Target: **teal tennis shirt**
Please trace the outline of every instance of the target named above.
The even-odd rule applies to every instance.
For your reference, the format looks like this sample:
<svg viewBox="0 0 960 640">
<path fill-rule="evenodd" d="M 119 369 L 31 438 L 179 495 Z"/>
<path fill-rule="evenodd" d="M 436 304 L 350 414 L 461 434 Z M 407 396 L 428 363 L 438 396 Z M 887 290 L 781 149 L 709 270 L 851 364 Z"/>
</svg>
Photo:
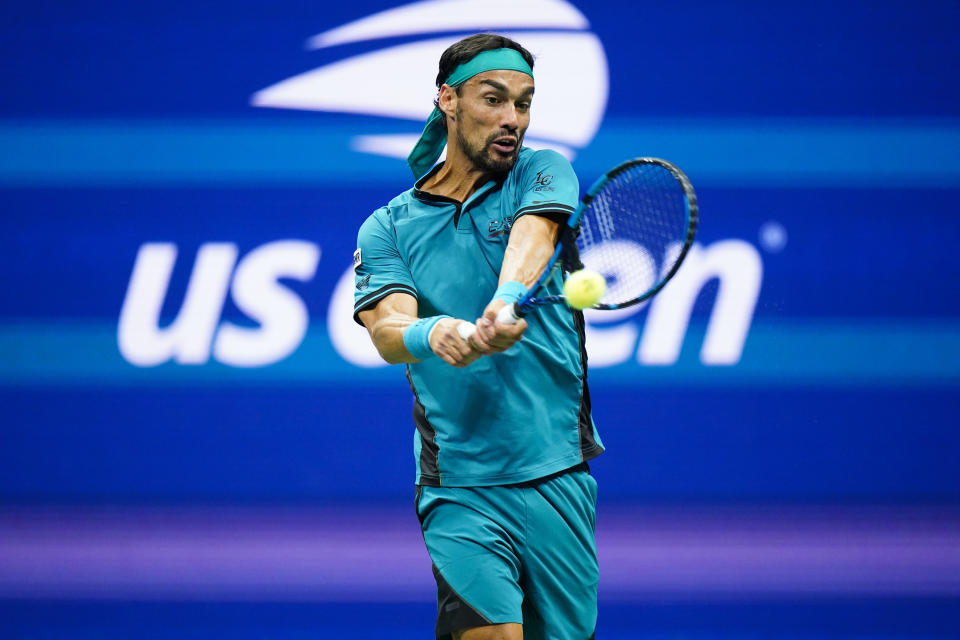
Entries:
<svg viewBox="0 0 960 640">
<path fill-rule="evenodd" d="M 463 369 L 452 367 L 438 357 L 407 365 L 407 376 L 414 393 L 416 484 L 431 486 L 485 486 L 511 484 L 540 478 L 598 456 L 604 450 L 591 417 L 582 314 L 560 303 L 540 308 L 526 318 L 530 326 L 520 341 L 504 353 L 483 357 Z M 372 214 L 360 228 L 355 256 L 355 317 L 392 293 L 405 293 L 417 298 L 419 318 L 443 314 L 473 322 L 479 317 L 498 287 L 499 274 L 512 224 L 524 214 L 565 219 L 576 207 L 580 189 L 570 162 L 554 151 L 521 149 L 515 167 L 502 178 L 485 183 L 463 203 L 418 189 L 428 176 Z M 550 293 L 559 293 L 562 283 L 558 275 L 550 284 Z"/>
</svg>

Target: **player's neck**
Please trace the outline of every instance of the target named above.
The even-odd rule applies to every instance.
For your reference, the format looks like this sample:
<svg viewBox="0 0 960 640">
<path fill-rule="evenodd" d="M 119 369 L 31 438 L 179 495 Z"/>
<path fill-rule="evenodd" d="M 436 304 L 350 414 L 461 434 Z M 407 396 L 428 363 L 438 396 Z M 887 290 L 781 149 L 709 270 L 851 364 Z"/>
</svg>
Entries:
<svg viewBox="0 0 960 640">
<path fill-rule="evenodd" d="M 464 203 L 474 192 L 492 178 L 490 174 L 476 167 L 472 161 L 467 158 L 456 143 L 448 144 L 447 156 L 444 163 L 437 172 L 421 185 L 420 190 L 450 198 Z"/>
</svg>

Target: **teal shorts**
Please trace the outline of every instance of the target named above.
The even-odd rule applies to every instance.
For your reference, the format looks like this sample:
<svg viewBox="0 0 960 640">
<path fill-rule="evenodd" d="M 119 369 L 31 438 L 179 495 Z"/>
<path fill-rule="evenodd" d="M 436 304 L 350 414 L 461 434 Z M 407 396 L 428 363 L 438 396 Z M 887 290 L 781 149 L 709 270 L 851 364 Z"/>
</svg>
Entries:
<svg viewBox="0 0 960 640">
<path fill-rule="evenodd" d="M 522 623 L 525 640 L 587 640 L 593 637 L 597 615 L 598 566 L 595 542 L 596 484 L 585 463 L 569 470 L 534 481 L 514 485 L 483 487 L 418 487 L 416 507 L 438 588 L 438 617 L 435 636 L 440 640 L 449 639 L 454 631 L 493 624 Z"/>
</svg>

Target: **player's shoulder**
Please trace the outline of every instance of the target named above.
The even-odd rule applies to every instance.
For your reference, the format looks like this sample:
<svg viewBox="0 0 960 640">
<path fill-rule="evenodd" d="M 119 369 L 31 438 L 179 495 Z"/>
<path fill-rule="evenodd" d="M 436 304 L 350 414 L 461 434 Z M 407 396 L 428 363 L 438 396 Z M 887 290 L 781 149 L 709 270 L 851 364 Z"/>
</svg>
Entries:
<svg viewBox="0 0 960 640">
<path fill-rule="evenodd" d="M 553 192 L 558 184 L 570 184 L 574 190 L 578 189 L 576 175 L 570 163 L 562 154 L 550 149 L 535 150 L 525 147 L 520 150 L 517 161 L 504 186 L 505 191 L 514 193 L 519 199 L 522 194 L 532 191 L 539 193 L 543 191 Z"/>
<path fill-rule="evenodd" d="M 401 217 L 409 205 L 412 194 L 412 189 L 400 194 L 393 198 L 385 205 L 380 207 L 372 212 L 361 226 L 361 232 L 366 228 L 377 227 L 388 228 L 392 227 L 397 218 Z"/>
<path fill-rule="evenodd" d="M 523 189 L 533 181 L 541 179 L 545 174 L 554 175 L 575 175 L 569 161 L 561 154 L 556 151 L 549 149 L 534 150 L 524 146 L 518 155 L 517 161 L 511 173 L 509 183 L 516 189 Z"/>
<path fill-rule="evenodd" d="M 571 167 L 570 163 L 563 155 L 556 151 L 551 149 L 544 149 L 534 150 L 524 146 L 519 153 L 515 169 L 522 173 L 526 173 L 532 169 L 536 171 L 550 167 L 562 167 L 566 168 Z"/>
</svg>

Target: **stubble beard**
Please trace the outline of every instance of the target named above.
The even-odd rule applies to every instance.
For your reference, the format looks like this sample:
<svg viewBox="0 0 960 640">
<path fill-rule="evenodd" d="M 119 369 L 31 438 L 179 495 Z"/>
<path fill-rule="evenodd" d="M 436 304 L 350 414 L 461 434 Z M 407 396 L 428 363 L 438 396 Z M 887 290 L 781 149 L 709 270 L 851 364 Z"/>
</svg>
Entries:
<svg viewBox="0 0 960 640">
<path fill-rule="evenodd" d="M 515 135 L 507 131 L 502 131 L 492 134 L 480 148 L 476 147 L 468 141 L 458 126 L 457 131 L 457 142 L 462 152 L 473 164 L 477 168 L 485 172 L 498 174 L 509 172 L 515 164 L 523 141 L 523 134 L 518 135 L 516 146 L 510 155 L 501 159 L 499 154 L 490 149 L 493 141 L 506 135 Z M 462 122 L 462 117 L 458 120 Z"/>
</svg>

